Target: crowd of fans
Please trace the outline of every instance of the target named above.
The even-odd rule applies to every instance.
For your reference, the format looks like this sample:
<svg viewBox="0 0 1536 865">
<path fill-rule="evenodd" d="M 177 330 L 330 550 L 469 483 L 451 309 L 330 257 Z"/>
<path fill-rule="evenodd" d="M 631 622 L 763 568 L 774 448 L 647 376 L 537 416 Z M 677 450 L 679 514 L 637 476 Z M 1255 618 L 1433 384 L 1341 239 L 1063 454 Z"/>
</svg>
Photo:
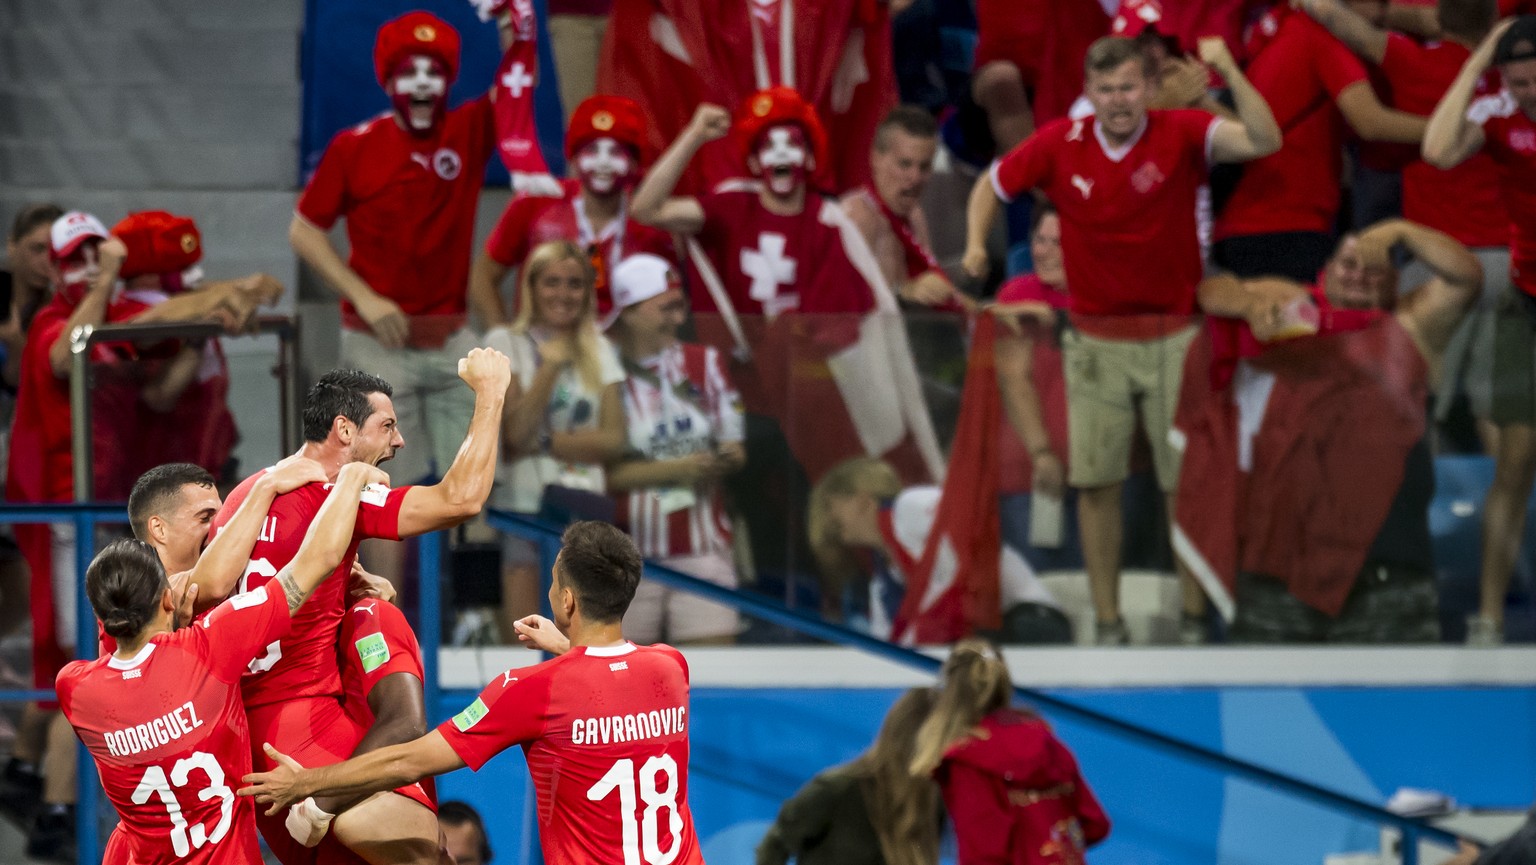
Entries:
<svg viewBox="0 0 1536 865">
<path fill-rule="evenodd" d="M 610 519 L 630 532 L 647 558 L 721 586 L 770 591 L 885 638 L 944 643 L 981 630 L 1021 641 L 1072 638 L 1040 571 L 1086 570 L 1098 643 L 1128 643 L 1118 584 L 1126 558 L 1158 560 L 1182 577 L 1182 642 L 1431 642 L 1443 636 L 1428 513 L 1441 430 L 1460 415 L 1497 466 L 1483 512 L 1480 608 L 1466 625 L 1469 643 L 1500 643 L 1536 461 L 1536 39 L 1536 19 L 1520 0 L 1072 0 L 975 3 L 974 16 L 922 2 L 710 4 L 707 15 L 666 0 L 550 3 L 570 177 L 544 177 L 508 156 L 507 129 L 530 123 L 516 75 L 450 107 L 460 34 L 428 11 L 384 23 L 371 62 L 393 109 L 337 134 L 304 187 L 287 233 L 297 257 L 341 298 L 340 361 L 390 383 L 398 422 L 389 470 L 399 484 L 442 473 L 476 410 L 455 369 L 471 346 L 497 347 L 513 361 L 493 507 L 524 515 Z M 68 372 L 75 328 L 127 322 L 216 321 L 235 334 L 284 291 L 270 275 L 203 281 L 201 236 L 193 219 L 155 210 L 131 214 L 110 229 L 92 214 L 36 203 L 13 217 L 0 305 L 5 384 L 12 395 L 5 495 L 15 503 L 72 499 Z M 142 470 L 175 459 L 232 479 L 228 365 L 215 341 L 98 344 L 94 350 L 94 495 L 121 500 Z M 37 681 L 47 684 L 74 646 L 74 537 L 68 526 L 20 526 L 0 554 L 0 629 L 16 630 L 29 582 Z M 747 627 L 731 608 L 643 585 L 624 628 L 641 640 L 730 643 Z M 968 86 L 957 87 L 899 36 L 912 22 L 941 20 L 976 37 Z M 500 545 L 499 631 L 539 607 L 538 551 L 510 538 Z M 517 190 L 482 250 L 473 246 L 485 168 L 500 152 Z M 537 37 L 529 4 L 476 2 L 512 53 Z M 962 374 L 941 369 L 923 325 L 938 319 L 971 346 Z M 19 740 L 10 774 L 41 762 L 49 722 L 39 713 Z M 382 573 L 399 573 L 398 544 L 364 550 Z M 931 181 L 938 169 L 971 191 L 946 199 Z M 1149 523 L 1160 543 L 1135 542 Z"/>
</svg>

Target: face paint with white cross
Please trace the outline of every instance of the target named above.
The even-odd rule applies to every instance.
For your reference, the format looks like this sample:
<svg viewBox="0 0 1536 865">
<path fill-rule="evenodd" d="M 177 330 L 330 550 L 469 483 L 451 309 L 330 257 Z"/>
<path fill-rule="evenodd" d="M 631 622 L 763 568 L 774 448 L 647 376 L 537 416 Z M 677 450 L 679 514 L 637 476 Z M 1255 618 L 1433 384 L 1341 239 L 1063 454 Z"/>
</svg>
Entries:
<svg viewBox="0 0 1536 865">
<path fill-rule="evenodd" d="M 621 189 L 634 180 L 635 162 L 628 148 L 613 138 L 605 136 L 588 142 L 576 154 L 576 167 L 583 190 L 594 195 L 609 195 Z"/>
<path fill-rule="evenodd" d="M 779 124 L 770 127 L 759 137 L 755 154 L 758 174 L 762 176 L 770 193 L 782 197 L 792 195 L 806 182 L 811 164 L 809 149 L 804 131 L 796 124 Z"/>
<path fill-rule="evenodd" d="M 390 96 L 395 113 L 407 130 L 417 136 L 427 135 L 435 129 L 446 113 L 448 81 L 441 63 L 430 56 L 417 54 L 406 58 L 397 64 L 390 79 Z"/>
</svg>

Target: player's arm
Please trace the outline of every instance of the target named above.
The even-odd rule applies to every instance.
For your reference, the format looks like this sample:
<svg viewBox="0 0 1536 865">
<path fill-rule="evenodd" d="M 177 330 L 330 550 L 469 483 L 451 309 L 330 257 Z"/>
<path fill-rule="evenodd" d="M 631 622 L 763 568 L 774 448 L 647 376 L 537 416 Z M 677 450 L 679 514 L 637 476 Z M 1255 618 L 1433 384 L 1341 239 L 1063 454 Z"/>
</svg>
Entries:
<svg viewBox="0 0 1536 865">
<path fill-rule="evenodd" d="M 474 391 L 475 405 L 468 432 L 453 462 L 436 485 L 411 487 L 405 494 L 399 511 L 398 532 L 401 537 L 414 536 L 456 525 L 479 514 L 489 494 L 495 473 L 503 408 L 511 378 L 510 363 L 506 355 L 492 349 L 475 348 L 459 362 L 459 376 Z"/>
<path fill-rule="evenodd" d="M 450 746 L 437 729 L 404 744 L 389 746 L 331 766 L 304 768 L 268 744 L 264 744 L 265 752 L 278 764 L 272 771 L 247 775 L 242 779 L 247 785 L 237 792 L 243 796 L 254 796 L 258 802 L 272 805 L 265 813 L 273 817 L 288 807 L 310 796 L 329 796 L 353 799 L 376 792 L 394 789 L 420 780 L 464 768 L 467 764 Z"/>
<path fill-rule="evenodd" d="M 725 136 L 730 130 L 730 117 L 726 109 L 705 102 L 697 108 L 688 126 L 651 168 L 637 188 L 630 202 L 630 214 L 637 221 L 669 231 L 687 234 L 697 233 L 703 226 L 705 215 L 697 199 L 692 197 L 673 197 L 672 193 L 695 154 L 705 144 Z"/>
<path fill-rule="evenodd" d="M 342 467 L 330 492 L 310 526 L 294 559 L 279 572 L 276 581 L 287 596 L 290 612 L 296 611 L 321 582 L 337 568 L 349 549 L 363 490 L 371 483 L 388 484 L 388 476 L 375 466 L 354 461 Z"/>
<path fill-rule="evenodd" d="M 1425 162 L 1437 168 L 1448 169 L 1464 161 L 1482 148 L 1485 139 L 1482 126 L 1468 118 L 1468 112 L 1479 81 L 1491 63 L 1495 46 L 1514 19 L 1507 19 L 1494 28 L 1468 59 L 1431 114 L 1421 147 L 1421 154 Z"/>
<path fill-rule="evenodd" d="M 353 305 L 383 346 L 390 349 L 402 348 L 408 334 L 408 324 L 404 313 L 394 301 L 377 293 L 344 261 L 326 233 L 297 212 L 290 225 L 289 236 L 291 246 L 302 261 L 317 272 L 330 288 Z"/>
<path fill-rule="evenodd" d="M 271 505 L 276 497 L 314 482 L 324 483 L 327 479 L 324 469 L 313 460 L 295 456 L 282 461 L 255 481 L 233 516 L 216 533 L 189 574 L 188 585 L 196 585 L 201 607 L 210 607 L 220 602 L 235 590 L 243 573 Z"/>
<path fill-rule="evenodd" d="M 1380 65 L 1385 57 L 1388 39 L 1387 31 L 1375 26 L 1338 0 L 1298 0 L 1293 4 L 1300 8 L 1363 59 L 1375 65 Z"/>
<path fill-rule="evenodd" d="M 1219 120 L 1211 134 L 1211 159 L 1216 162 L 1242 162 L 1262 158 L 1278 151 L 1282 143 L 1282 133 L 1267 102 L 1241 71 L 1222 37 L 1204 37 L 1197 42 L 1200 59 L 1220 75 L 1231 91 L 1237 116 L 1236 120 Z"/>
<path fill-rule="evenodd" d="M 367 700 L 375 720 L 351 754 L 353 758 L 391 746 L 410 742 L 424 735 L 428 729 L 424 705 L 423 687 L 420 679 L 412 673 L 403 671 L 390 674 L 377 682 L 368 693 Z M 363 798 L 340 795 L 327 796 L 323 795 L 315 797 L 314 804 L 322 818 L 327 818 L 355 805 Z"/>
</svg>

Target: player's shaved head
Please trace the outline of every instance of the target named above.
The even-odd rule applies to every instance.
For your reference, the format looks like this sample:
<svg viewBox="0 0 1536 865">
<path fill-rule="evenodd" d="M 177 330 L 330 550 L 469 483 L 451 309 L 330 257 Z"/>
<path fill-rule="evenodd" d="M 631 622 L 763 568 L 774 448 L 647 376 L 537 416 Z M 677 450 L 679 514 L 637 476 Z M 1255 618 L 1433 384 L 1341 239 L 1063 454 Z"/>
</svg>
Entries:
<svg viewBox="0 0 1536 865">
<path fill-rule="evenodd" d="M 308 391 L 302 413 L 305 440 L 318 443 L 326 441 L 336 417 L 344 417 L 360 429 L 374 410 L 369 400 L 370 394 L 379 393 L 392 398 L 392 386 L 380 377 L 354 369 L 336 369 L 321 377 Z"/>
<path fill-rule="evenodd" d="M 128 511 L 131 528 L 138 539 L 148 540 L 148 520 L 154 516 L 167 517 L 180 505 L 182 489 L 189 484 L 211 489 L 216 485 L 215 479 L 205 468 L 187 463 L 170 463 L 155 467 L 141 475 L 135 483 L 129 496 Z"/>
<path fill-rule="evenodd" d="M 643 560 L 633 541 L 626 533 L 607 523 L 595 521 L 582 521 L 571 524 L 562 535 L 562 547 L 556 566 L 562 583 L 574 592 L 584 619 L 590 622 L 612 623 L 621 620 L 633 597 L 641 577 Z"/>
</svg>

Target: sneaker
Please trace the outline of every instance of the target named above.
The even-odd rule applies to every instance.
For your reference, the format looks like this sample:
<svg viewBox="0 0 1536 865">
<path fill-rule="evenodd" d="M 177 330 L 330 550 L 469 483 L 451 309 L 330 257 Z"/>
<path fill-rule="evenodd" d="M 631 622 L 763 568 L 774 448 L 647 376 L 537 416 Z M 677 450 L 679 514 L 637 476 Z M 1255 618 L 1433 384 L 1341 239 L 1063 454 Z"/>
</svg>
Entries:
<svg viewBox="0 0 1536 865">
<path fill-rule="evenodd" d="M 76 862 L 75 805 L 45 804 L 36 817 L 27 837 L 26 855 L 31 858 L 66 863 Z"/>
<path fill-rule="evenodd" d="M 1130 644 L 1129 635 L 1123 619 L 1117 619 L 1111 622 L 1096 622 L 1095 635 L 1095 644 L 1099 646 L 1125 646 Z"/>
<path fill-rule="evenodd" d="M 16 823 L 18 827 L 25 828 L 30 825 L 33 810 L 41 798 L 43 781 L 35 765 L 12 757 L 0 773 L 0 814 Z"/>
<path fill-rule="evenodd" d="M 1473 615 L 1468 617 L 1467 624 L 1466 645 L 1470 647 L 1494 647 L 1501 646 L 1504 642 L 1504 635 L 1501 623 L 1480 615 Z"/>
</svg>

